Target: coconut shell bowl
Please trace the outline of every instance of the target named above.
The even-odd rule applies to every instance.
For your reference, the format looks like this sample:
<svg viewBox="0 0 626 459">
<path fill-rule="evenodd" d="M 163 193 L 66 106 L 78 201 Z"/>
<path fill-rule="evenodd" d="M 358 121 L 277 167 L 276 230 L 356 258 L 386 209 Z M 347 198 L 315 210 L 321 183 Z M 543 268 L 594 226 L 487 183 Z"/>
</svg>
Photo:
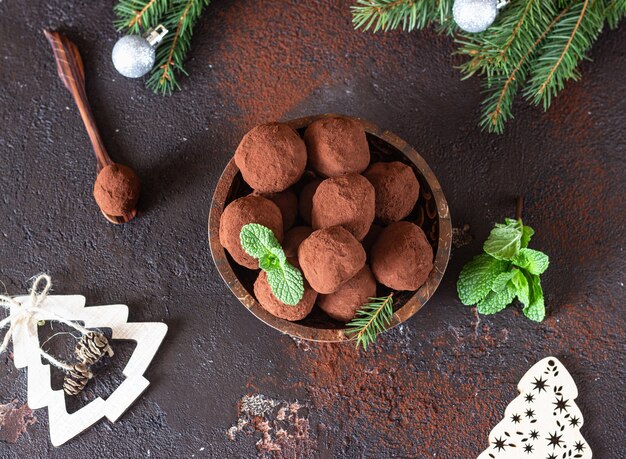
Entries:
<svg viewBox="0 0 626 459">
<path fill-rule="evenodd" d="M 355 118 L 364 127 L 369 145 L 372 161 L 400 161 L 412 167 L 420 185 L 420 196 L 412 212 L 405 220 L 413 222 L 422 228 L 433 248 L 434 256 L 434 266 L 427 280 L 416 292 L 403 291 L 394 293 L 394 314 L 391 322 L 387 328 L 391 328 L 407 320 L 419 311 L 434 294 L 443 276 L 449 260 L 451 245 L 451 221 L 447 202 L 436 177 L 422 156 L 402 139 L 370 122 Z M 311 313 L 302 321 L 292 322 L 276 317 L 265 310 L 256 300 L 253 294 L 253 285 L 257 272 L 237 265 L 221 246 L 219 238 L 219 223 L 224 208 L 233 200 L 251 193 L 251 189 L 244 181 L 235 162 L 231 159 L 225 168 L 218 182 L 211 204 L 208 229 L 210 247 L 215 264 L 226 284 L 241 303 L 260 320 L 281 332 L 303 339 L 324 342 L 338 342 L 350 340 L 351 336 L 347 334 L 345 324 L 329 317 L 316 305 Z M 286 122 L 302 135 L 307 127 L 314 121 L 331 115 L 319 115 L 296 119 Z M 390 292 L 379 284 L 378 296 L 384 296 Z"/>
</svg>

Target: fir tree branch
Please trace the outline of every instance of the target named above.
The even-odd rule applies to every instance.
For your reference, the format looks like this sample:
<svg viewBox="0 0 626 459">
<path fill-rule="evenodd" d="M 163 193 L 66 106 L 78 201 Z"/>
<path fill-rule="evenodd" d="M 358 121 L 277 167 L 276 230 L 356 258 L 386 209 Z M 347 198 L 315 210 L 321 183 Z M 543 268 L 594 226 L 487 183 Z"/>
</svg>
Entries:
<svg viewBox="0 0 626 459">
<path fill-rule="evenodd" d="M 370 302 L 363 305 L 353 320 L 346 325 L 348 329 L 347 333 L 353 336 L 356 341 L 356 347 L 360 345 L 367 350 L 367 346 L 375 341 L 378 334 L 384 331 L 391 322 L 393 315 L 393 292 L 386 297 L 376 298 L 370 298 Z"/>
<path fill-rule="evenodd" d="M 607 19 L 608 24 L 611 29 L 615 29 L 620 21 L 626 17 L 626 1 L 622 0 L 612 0 L 610 4 L 608 4 L 605 12 Z"/>
<path fill-rule="evenodd" d="M 532 55 L 539 44 L 546 36 L 554 26 L 568 10 L 570 8 L 566 8 L 551 22 L 543 32 L 528 49 L 519 61 L 515 68 L 512 70 L 502 86 L 495 107 L 491 109 L 487 108 L 487 113 L 483 117 L 481 124 L 483 127 L 487 127 L 490 132 L 502 133 L 504 128 L 505 121 L 511 117 L 511 108 L 514 96 L 517 91 L 517 87 L 519 84 L 519 80 L 524 81 L 526 72 L 517 80 L 516 75 L 522 69 L 528 58 Z M 487 98 L 483 105 L 489 107 L 490 98 Z M 496 86 L 496 81 L 491 83 Z"/>
<path fill-rule="evenodd" d="M 452 0 L 357 0 L 357 4 L 352 6 L 353 22 L 355 28 L 362 28 L 366 30 L 373 28 L 373 32 L 393 30 L 399 28 L 406 31 L 411 31 L 415 29 L 422 29 L 432 24 L 439 24 L 447 28 L 454 27 L 451 18 Z"/>
<path fill-rule="evenodd" d="M 579 17 L 561 54 L 554 65 L 551 69 L 545 81 L 541 85 L 538 91 L 538 94 L 543 94 L 551 81 L 555 73 L 563 61 L 564 57 L 568 52 L 573 42 L 575 36 L 579 29 L 586 12 L 589 4 L 589 0 L 585 0 L 580 13 Z"/>
<path fill-rule="evenodd" d="M 541 57 L 536 61 L 524 92 L 527 99 L 536 104 L 543 103 L 544 111 L 549 107 L 552 99 L 564 87 L 567 80 L 579 78 L 578 66 L 597 38 L 605 21 L 605 15 L 604 2 L 600 0 L 573 1 L 570 8 L 555 26 L 538 51 Z"/>
<path fill-rule="evenodd" d="M 527 99 L 536 104 L 543 102 L 544 109 L 548 108 L 552 99 L 564 86 L 567 80 L 579 78 L 578 66 L 598 37 L 604 25 L 615 28 L 619 22 L 626 17 L 626 0 L 528 0 L 524 1 L 512 1 L 500 11 L 493 25 L 483 32 L 475 34 L 455 33 L 455 40 L 460 46 L 458 53 L 470 58 L 459 67 L 465 79 L 477 74 L 483 77 L 486 96 L 483 102 L 481 126 L 491 132 L 502 132 L 506 121 L 512 117 L 513 100 L 520 88 Z M 439 24 L 445 31 L 454 31 L 455 27 L 451 18 L 452 0 L 357 0 L 352 9 L 354 27 L 367 30 L 371 28 L 375 31 L 402 28 L 406 30 L 420 29 L 431 24 Z"/>
<path fill-rule="evenodd" d="M 517 22 L 509 38 L 500 53 L 500 57 L 505 60 L 507 52 L 509 50 L 515 39 L 518 35 L 530 12 L 532 7 L 537 0 L 528 0 L 526 5 L 520 18 Z"/>
<path fill-rule="evenodd" d="M 119 0 L 114 9 L 118 19 L 114 23 L 117 30 L 127 29 L 134 34 L 140 34 L 142 29 L 152 28 L 158 25 L 161 18 L 165 13 L 169 5 L 169 0 Z"/>
<path fill-rule="evenodd" d="M 183 66 L 183 62 L 190 48 L 193 29 L 203 10 L 210 2 L 210 0 L 119 0 L 114 9 L 117 16 L 116 26 L 121 29 L 126 29 L 132 33 L 139 34 L 146 28 L 151 28 L 161 23 L 169 31 L 157 48 L 156 57 L 156 63 L 146 84 L 151 89 L 155 92 L 169 95 L 175 90 L 180 88 L 177 78 L 178 73 L 186 74 Z"/>
</svg>

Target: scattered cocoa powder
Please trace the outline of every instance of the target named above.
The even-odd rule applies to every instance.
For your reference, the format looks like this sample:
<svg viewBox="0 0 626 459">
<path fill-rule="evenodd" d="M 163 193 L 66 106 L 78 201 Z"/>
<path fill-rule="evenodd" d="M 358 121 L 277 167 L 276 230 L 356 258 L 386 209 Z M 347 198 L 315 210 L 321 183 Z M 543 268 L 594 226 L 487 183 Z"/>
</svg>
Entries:
<svg viewBox="0 0 626 459">
<path fill-rule="evenodd" d="M 0 405 L 0 441 L 11 443 L 16 443 L 19 437 L 26 432 L 27 427 L 37 422 L 37 418 L 33 416 L 33 412 L 25 403 L 19 406 L 17 400 L 16 400 L 4 405 Z"/>
<path fill-rule="evenodd" d="M 103 168 L 98 174 L 94 185 L 93 194 L 97 204 L 104 213 L 113 216 L 120 216 L 135 209 L 139 198 L 140 190 L 140 180 L 133 170 L 125 165 L 114 163 Z"/>
</svg>

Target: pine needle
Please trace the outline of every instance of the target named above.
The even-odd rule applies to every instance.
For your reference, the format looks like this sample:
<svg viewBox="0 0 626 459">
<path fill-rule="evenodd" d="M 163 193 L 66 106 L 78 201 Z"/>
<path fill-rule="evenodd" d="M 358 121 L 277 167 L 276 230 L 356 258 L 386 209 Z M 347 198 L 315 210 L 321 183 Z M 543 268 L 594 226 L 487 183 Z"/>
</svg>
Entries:
<svg viewBox="0 0 626 459">
<path fill-rule="evenodd" d="M 385 330 L 391 322 L 393 315 L 393 293 L 390 293 L 387 297 L 370 298 L 370 302 L 363 305 L 353 320 L 346 325 L 349 330 L 345 332 L 355 337 L 357 349 L 360 344 L 366 350 L 368 345 L 375 342 L 377 335 Z"/>
</svg>

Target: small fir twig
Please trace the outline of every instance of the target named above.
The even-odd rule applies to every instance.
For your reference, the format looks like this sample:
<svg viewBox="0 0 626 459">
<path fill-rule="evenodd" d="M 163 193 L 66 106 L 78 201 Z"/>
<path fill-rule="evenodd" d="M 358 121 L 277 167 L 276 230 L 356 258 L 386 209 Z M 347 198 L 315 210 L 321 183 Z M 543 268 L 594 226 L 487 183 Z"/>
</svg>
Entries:
<svg viewBox="0 0 626 459">
<path fill-rule="evenodd" d="M 168 31 L 157 50 L 155 66 L 145 84 L 156 93 L 171 95 L 174 90 L 181 89 L 177 77 L 181 74 L 188 75 L 183 66 L 184 60 L 191 46 L 191 40 L 194 28 L 204 8 L 209 4 L 211 0 L 119 0 L 114 10 L 118 18 L 115 24 L 118 30 L 127 30 L 131 33 L 138 34 L 161 23 Z"/>
<path fill-rule="evenodd" d="M 376 340 L 377 335 L 385 330 L 391 322 L 393 315 L 393 292 L 386 297 L 370 298 L 370 302 L 363 305 L 357 313 L 356 317 L 345 326 L 349 329 L 346 333 L 353 336 L 356 342 L 356 347 L 361 346 L 365 349 Z"/>
</svg>

